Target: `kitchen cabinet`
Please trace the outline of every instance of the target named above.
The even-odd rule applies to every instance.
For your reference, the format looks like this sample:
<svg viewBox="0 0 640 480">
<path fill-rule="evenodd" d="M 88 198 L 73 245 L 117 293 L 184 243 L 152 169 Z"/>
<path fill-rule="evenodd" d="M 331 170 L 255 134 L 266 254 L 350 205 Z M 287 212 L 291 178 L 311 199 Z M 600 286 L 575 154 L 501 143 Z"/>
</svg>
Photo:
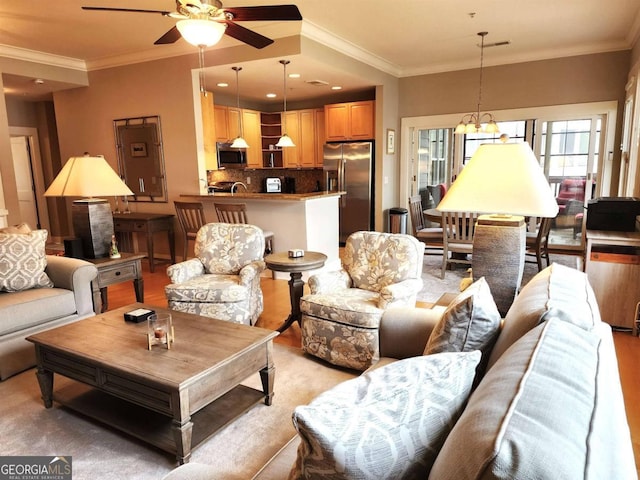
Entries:
<svg viewBox="0 0 640 480">
<path fill-rule="evenodd" d="M 316 163 L 316 153 L 317 149 L 316 140 L 316 134 L 315 109 L 307 109 L 285 112 L 283 125 L 286 127 L 286 132 L 291 138 L 296 147 L 283 148 L 283 159 L 285 168 L 290 168 L 315 167 Z"/>
<path fill-rule="evenodd" d="M 262 153 L 261 120 L 261 116 L 260 112 L 246 109 L 241 110 L 242 115 L 244 139 L 250 147 L 246 149 L 247 159 L 247 168 L 262 168 Z"/>
<path fill-rule="evenodd" d="M 325 130 L 325 113 L 323 108 L 315 110 L 316 143 L 316 159 L 315 166 L 322 168 L 324 161 L 324 147 L 326 135 Z"/>
<path fill-rule="evenodd" d="M 216 142 L 215 108 L 213 102 L 213 94 L 209 91 L 207 95 L 200 94 L 203 130 L 203 142 L 205 161 L 205 168 L 208 170 L 218 170 Z"/>
<path fill-rule="evenodd" d="M 612 325 L 637 332 L 638 310 L 638 305 L 640 301 L 640 232 L 626 232 L 587 230 L 586 234 L 587 242 L 587 249 L 585 261 L 585 270 L 599 306 L 602 320 Z"/>
<path fill-rule="evenodd" d="M 228 108 L 225 106 L 214 105 L 214 129 L 212 135 L 216 142 L 225 142 L 229 139 L 228 118 Z"/>
<path fill-rule="evenodd" d="M 325 121 L 326 141 L 370 140 L 374 138 L 375 122 L 375 101 L 361 101 L 336 104 L 325 105 L 324 111 L 325 115 Z"/>
</svg>

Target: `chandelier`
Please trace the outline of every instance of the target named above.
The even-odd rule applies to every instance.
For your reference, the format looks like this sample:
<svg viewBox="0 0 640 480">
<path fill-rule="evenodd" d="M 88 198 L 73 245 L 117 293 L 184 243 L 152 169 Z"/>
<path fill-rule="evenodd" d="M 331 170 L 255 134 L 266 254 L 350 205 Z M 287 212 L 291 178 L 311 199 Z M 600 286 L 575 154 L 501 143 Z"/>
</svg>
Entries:
<svg viewBox="0 0 640 480">
<path fill-rule="evenodd" d="M 484 43 L 484 38 L 489 32 L 479 32 L 477 35 L 481 37 L 480 73 L 479 84 L 479 90 L 477 108 L 477 112 L 470 113 L 463 116 L 460 122 L 457 126 L 454 133 L 457 134 L 484 133 L 499 134 L 499 129 L 492 114 L 487 112 L 483 113 L 480 112 L 482 96 L 483 63 Z"/>
</svg>

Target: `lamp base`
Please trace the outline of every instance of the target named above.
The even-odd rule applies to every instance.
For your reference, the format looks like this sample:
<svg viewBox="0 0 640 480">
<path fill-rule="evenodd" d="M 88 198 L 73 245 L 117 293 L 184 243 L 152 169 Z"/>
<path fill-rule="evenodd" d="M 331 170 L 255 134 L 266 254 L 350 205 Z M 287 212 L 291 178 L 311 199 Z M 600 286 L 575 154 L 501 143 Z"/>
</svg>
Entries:
<svg viewBox="0 0 640 480">
<path fill-rule="evenodd" d="M 75 235 L 81 239 L 84 258 L 100 258 L 109 256 L 111 243 L 111 239 L 114 233 L 113 218 L 110 204 L 107 200 L 101 199 L 83 199 L 74 201 L 72 207 L 72 219 Z"/>
<path fill-rule="evenodd" d="M 472 274 L 474 279 L 485 277 L 501 316 L 504 317 L 517 295 L 523 276 L 526 245 L 526 229 L 523 216 L 501 215 L 480 215 L 478 220 L 474 235 L 472 258 Z"/>
</svg>

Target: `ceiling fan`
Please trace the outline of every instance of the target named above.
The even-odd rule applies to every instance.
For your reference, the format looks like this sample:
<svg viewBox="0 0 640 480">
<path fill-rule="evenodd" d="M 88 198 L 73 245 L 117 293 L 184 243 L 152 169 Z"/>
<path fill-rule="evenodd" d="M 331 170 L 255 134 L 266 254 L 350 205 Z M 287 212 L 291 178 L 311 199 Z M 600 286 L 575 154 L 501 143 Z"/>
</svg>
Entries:
<svg viewBox="0 0 640 480">
<path fill-rule="evenodd" d="M 279 5 L 224 8 L 222 2 L 218 0 L 176 0 L 176 10 L 172 11 L 103 7 L 83 6 L 82 9 L 89 10 L 109 11 L 159 14 L 180 20 L 179 22 L 153 43 L 157 45 L 174 43 L 185 34 L 181 29 L 188 21 L 218 30 L 219 36 L 217 40 L 209 45 L 216 43 L 223 34 L 227 35 L 254 47 L 260 49 L 272 44 L 273 40 L 247 28 L 238 25 L 235 21 L 297 21 L 303 19 L 296 5 Z M 194 42 L 186 38 L 189 43 Z"/>
</svg>

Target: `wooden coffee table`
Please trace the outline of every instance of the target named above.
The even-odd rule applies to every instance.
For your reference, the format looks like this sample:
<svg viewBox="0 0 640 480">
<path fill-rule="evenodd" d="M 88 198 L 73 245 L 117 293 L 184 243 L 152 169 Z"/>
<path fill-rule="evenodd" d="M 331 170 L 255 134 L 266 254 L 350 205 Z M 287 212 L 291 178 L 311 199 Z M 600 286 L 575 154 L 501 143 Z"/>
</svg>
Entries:
<svg viewBox="0 0 640 480">
<path fill-rule="evenodd" d="M 35 344 L 37 359 L 37 374 L 45 407 L 50 408 L 55 401 L 176 455 L 179 463 L 188 462 L 193 448 L 263 399 L 266 405 L 271 405 L 275 372 L 273 361 L 273 340 L 277 332 L 154 307 L 138 303 L 30 336 L 26 339 Z M 147 308 L 172 313 L 176 339 L 170 350 L 155 347 L 150 352 L 147 347 L 147 323 L 124 323 L 123 314 L 136 308 Z M 239 384 L 254 372 L 260 372 L 263 392 Z M 76 381 L 53 392 L 54 372 Z"/>
</svg>

